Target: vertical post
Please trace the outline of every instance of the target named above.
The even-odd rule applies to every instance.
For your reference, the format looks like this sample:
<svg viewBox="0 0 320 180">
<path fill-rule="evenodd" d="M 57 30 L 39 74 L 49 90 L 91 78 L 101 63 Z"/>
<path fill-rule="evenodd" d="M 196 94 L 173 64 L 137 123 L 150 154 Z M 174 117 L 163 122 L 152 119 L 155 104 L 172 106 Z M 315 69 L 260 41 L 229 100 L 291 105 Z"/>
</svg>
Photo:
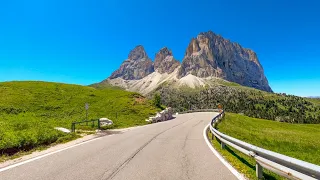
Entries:
<svg viewBox="0 0 320 180">
<path fill-rule="evenodd" d="M 89 104 L 87 103 L 85 103 L 86 115 L 86 122 L 87 120 L 86 124 L 88 127 L 88 114 Z"/>
<path fill-rule="evenodd" d="M 213 133 L 212 134 L 212 139 L 213 141 L 215 137 Z"/>
<path fill-rule="evenodd" d="M 87 120 L 86 124 L 88 127 L 88 110 L 86 108 L 86 122 Z"/>
<path fill-rule="evenodd" d="M 257 161 L 256 164 L 256 175 L 258 179 L 262 179 L 263 177 L 263 168 Z"/>
<path fill-rule="evenodd" d="M 225 142 L 224 144 L 221 140 L 221 149 L 225 149 Z"/>
<path fill-rule="evenodd" d="M 71 126 L 72 132 L 75 132 L 75 123 L 72 123 L 72 128 Z"/>
<path fill-rule="evenodd" d="M 98 129 L 100 129 L 100 119 L 98 119 Z"/>
</svg>

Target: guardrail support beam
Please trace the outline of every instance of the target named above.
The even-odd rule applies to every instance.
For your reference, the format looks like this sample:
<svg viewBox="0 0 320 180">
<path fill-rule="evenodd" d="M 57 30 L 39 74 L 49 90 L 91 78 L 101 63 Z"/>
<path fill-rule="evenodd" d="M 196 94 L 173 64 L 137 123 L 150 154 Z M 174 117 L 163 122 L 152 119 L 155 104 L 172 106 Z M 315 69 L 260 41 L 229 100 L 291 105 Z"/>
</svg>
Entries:
<svg viewBox="0 0 320 180">
<path fill-rule="evenodd" d="M 225 142 L 224 144 L 221 140 L 221 149 L 225 149 Z"/>
<path fill-rule="evenodd" d="M 73 132 L 75 132 L 75 123 L 72 123 L 71 130 Z"/>
<path fill-rule="evenodd" d="M 258 179 L 263 179 L 263 168 L 260 164 L 256 162 L 256 175 Z"/>
</svg>

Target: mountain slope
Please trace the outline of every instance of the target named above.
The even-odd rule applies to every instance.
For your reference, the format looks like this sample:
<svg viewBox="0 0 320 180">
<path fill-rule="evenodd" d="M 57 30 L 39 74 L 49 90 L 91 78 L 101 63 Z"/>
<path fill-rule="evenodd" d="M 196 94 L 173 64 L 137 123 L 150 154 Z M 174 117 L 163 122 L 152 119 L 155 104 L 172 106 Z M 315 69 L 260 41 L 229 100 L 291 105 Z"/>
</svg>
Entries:
<svg viewBox="0 0 320 180">
<path fill-rule="evenodd" d="M 154 63 L 149 59 L 143 47 L 140 45 L 133 49 L 130 53 L 127 60 L 125 60 L 118 70 L 117 70 L 107 79 L 99 84 L 109 84 L 121 87 L 130 91 L 136 91 L 145 94 L 149 93 L 163 83 L 169 83 L 175 86 L 186 86 L 194 88 L 207 85 L 212 86 L 219 79 L 237 83 L 241 85 L 251 87 L 265 91 L 272 92 L 264 73 L 263 69 L 254 52 L 250 49 L 242 48 L 239 44 L 231 42 L 210 31 L 209 32 L 201 33 L 195 39 L 193 37 L 186 50 L 185 56 L 181 63 L 174 58 L 172 51 L 165 47 L 161 49 L 156 55 Z"/>
</svg>

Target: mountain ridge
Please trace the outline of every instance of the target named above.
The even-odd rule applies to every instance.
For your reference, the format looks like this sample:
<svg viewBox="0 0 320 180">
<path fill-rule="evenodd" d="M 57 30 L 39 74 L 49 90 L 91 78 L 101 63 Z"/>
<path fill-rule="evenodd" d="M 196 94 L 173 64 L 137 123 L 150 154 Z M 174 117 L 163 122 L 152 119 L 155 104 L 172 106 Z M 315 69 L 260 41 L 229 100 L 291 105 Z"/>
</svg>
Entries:
<svg viewBox="0 0 320 180">
<path fill-rule="evenodd" d="M 167 81 L 171 82 L 177 86 L 186 85 L 193 88 L 199 86 L 211 85 L 216 79 L 222 79 L 228 81 L 237 83 L 244 86 L 251 87 L 268 92 L 272 92 L 267 79 L 264 74 L 263 68 L 259 61 L 255 52 L 248 48 L 244 48 L 239 44 L 223 38 L 223 37 L 212 32 L 212 31 L 200 33 L 196 38 L 192 38 L 186 50 L 185 55 L 181 63 L 175 59 L 171 50 L 166 47 L 161 48 L 158 53 L 156 53 L 154 61 L 149 58 L 143 46 L 139 45 L 130 51 L 127 59 L 123 62 L 118 70 L 114 71 L 110 77 L 100 83 L 108 83 L 112 85 L 121 87 L 131 91 L 135 91 L 146 94 L 157 88 L 162 83 Z M 147 91 L 143 89 L 149 89 Z"/>
</svg>

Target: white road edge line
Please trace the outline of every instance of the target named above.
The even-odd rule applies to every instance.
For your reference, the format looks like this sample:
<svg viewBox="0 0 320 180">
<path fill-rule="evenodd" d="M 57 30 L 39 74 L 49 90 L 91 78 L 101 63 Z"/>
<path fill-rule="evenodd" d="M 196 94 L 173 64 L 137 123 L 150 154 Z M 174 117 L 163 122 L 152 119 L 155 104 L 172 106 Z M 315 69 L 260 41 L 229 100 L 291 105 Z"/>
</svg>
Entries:
<svg viewBox="0 0 320 180">
<path fill-rule="evenodd" d="M 101 139 L 102 138 L 106 136 L 102 136 L 102 137 L 95 138 L 90 140 L 79 143 L 62 149 L 55 151 L 42 155 L 29 159 L 25 161 L 24 161 L 14 164 L 8 166 L 0 169 L 0 173 L 1 172 L 17 167 L 31 162 L 48 156 L 64 151 L 68 149 L 70 149 L 87 143 Z M 111 136 L 113 135 L 108 135 Z"/>
<path fill-rule="evenodd" d="M 240 173 L 219 154 L 220 153 L 216 151 L 213 147 L 209 141 L 207 137 L 207 129 L 209 128 L 210 124 L 209 124 L 204 128 L 203 132 L 203 136 L 206 143 L 211 150 L 215 156 L 217 156 L 220 161 L 240 180 L 246 180 L 246 178 Z"/>
</svg>

